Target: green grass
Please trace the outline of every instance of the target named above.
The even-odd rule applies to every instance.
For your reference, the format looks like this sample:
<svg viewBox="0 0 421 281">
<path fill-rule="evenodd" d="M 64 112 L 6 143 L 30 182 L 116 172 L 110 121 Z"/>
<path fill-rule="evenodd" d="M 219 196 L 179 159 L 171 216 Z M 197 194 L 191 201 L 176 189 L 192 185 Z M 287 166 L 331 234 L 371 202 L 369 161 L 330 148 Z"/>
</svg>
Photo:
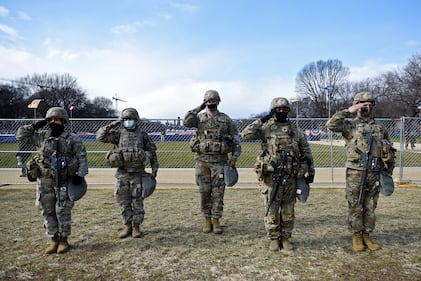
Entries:
<svg viewBox="0 0 421 281">
<path fill-rule="evenodd" d="M 158 159 L 161 168 L 189 168 L 194 167 L 194 154 L 190 151 L 188 142 L 156 142 Z M 333 153 L 331 154 L 329 145 L 310 143 L 315 161 L 315 167 L 344 167 L 345 159 L 345 151 L 343 146 L 333 146 Z M 98 142 L 86 142 L 85 145 L 88 152 L 88 159 L 90 168 L 106 168 L 105 157 L 106 152 L 112 148 L 112 144 L 106 144 Z M 242 153 L 237 164 L 238 168 L 249 168 L 253 167 L 257 156 L 260 152 L 260 144 L 256 142 L 244 142 L 242 145 Z M 16 151 L 18 148 L 17 144 L 6 144 L 2 143 L 0 146 L 0 152 L 2 152 L 2 157 L 0 157 L 0 168 L 13 168 L 17 167 L 16 154 L 8 151 Z M 409 151 L 404 151 L 404 157 L 405 161 L 403 166 L 408 167 L 418 166 L 421 161 L 421 154 Z M 397 164 L 400 160 L 400 154 L 397 152 Z"/>
<path fill-rule="evenodd" d="M 419 208 L 420 188 L 398 188 L 391 197 L 380 196 L 376 213 L 377 223 L 372 238 L 383 246 L 379 251 L 352 252 L 351 237 L 346 225 L 347 205 L 343 189 L 313 189 L 306 204 L 297 203 L 295 210 L 296 221 L 291 240 L 295 248 L 292 253 L 270 252 L 263 223 L 264 210 L 258 189 L 230 188 L 226 190 L 224 202 L 224 214 L 221 220 L 224 231 L 222 235 L 201 233 L 202 217 L 199 210 L 200 204 L 198 190 L 189 188 L 157 189 L 153 195 L 145 200 L 146 217 L 143 226 L 145 234 L 141 239 L 118 239 L 117 235 L 123 228 L 119 215 L 119 207 L 113 195 L 113 189 L 88 189 L 86 196 L 76 203 L 72 213 L 73 222 L 72 235 L 68 238 L 72 249 L 63 255 L 44 255 L 43 252 L 49 241 L 44 234 L 43 219 L 34 205 L 35 195 L 33 188 L 0 190 L 0 203 L 2 207 L 0 245 L 0 280 L 143 280 L 148 281 L 175 280 L 180 281 L 201 280 L 205 281 L 222 280 L 333 280 L 348 281 L 371 280 L 394 281 L 421 280 L 421 245 L 419 241 L 421 215 Z"/>
</svg>

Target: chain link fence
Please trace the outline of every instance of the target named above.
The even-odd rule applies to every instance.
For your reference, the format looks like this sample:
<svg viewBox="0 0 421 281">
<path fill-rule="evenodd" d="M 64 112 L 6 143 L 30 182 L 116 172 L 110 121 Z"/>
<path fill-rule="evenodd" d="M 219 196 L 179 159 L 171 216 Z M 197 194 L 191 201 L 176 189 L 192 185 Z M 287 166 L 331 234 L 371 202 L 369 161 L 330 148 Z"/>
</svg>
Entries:
<svg viewBox="0 0 421 281">
<path fill-rule="evenodd" d="M 160 168 L 194 168 L 193 154 L 189 147 L 189 141 L 196 131 L 183 126 L 181 118 L 176 119 L 164 119 L 142 120 L 141 125 L 148 133 L 155 142 L 158 148 L 157 152 Z M 345 161 L 345 143 L 341 135 L 327 130 L 325 126 L 326 118 L 294 118 L 290 121 L 305 132 L 312 149 L 316 168 L 331 168 L 332 183 L 334 183 L 333 173 L 334 168 L 343 168 Z M 399 182 L 406 178 L 405 170 L 421 167 L 421 118 L 413 118 L 403 117 L 399 119 L 378 119 L 387 129 L 397 151 L 396 168 L 395 172 L 399 171 Z M 89 168 L 106 168 L 105 155 L 112 148 L 112 144 L 105 144 L 96 141 L 95 134 L 100 127 L 108 124 L 116 119 L 81 119 L 71 118 L 67 128 L 76 133 L 84 143 L 88 152 Z M 35 123 L 36 119 L 0 119 L 0 168 L 18 168 L 16 154 L 19 149 L 15 134 L 20 125 Z M 242 154 L 237 163 L 238 168 L 252 168 L 255 162 L 256 157 L 260 152 L 260 142 L 242 140 Z M 254 119 L 236 119 L 235 121 L 240 132 Z M 421 173 L 416 173 L 415 177 L 411 175 L 410 181 L 421 182 Z M 32 149 L 27 153 L 34 153 Z"/>
</svg>

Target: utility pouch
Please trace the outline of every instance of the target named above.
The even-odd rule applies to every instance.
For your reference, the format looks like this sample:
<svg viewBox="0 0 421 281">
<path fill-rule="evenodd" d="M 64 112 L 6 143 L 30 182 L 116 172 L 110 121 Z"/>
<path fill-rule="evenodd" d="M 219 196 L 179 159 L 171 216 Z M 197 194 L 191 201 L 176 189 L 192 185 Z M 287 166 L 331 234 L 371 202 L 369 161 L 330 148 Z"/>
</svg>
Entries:
<svg viewBox="0 0 421 281">
<path fill-rule="evenodd" d="M 123 160 L 126 166 L 129 165 L 133 164 L 134 165 L 138 165 L 143 164 L 143 162 L 145 158 L 145 154 L 143 150 L 141 148 L 140 150 L 136 148 L 130 147 L 132 148 L 125 148 L 121 149 L 122 157 L 123 155 Z"/>
<path fill-rule="evenodd" d="M 309 172 L 309 166 L 307 162 L 308 161 L 304 161 L 300 160 L 298 167 L 297 179 L 298 178 L 304 178 Z"/>
<path fill-rule="evenodd" d="M 27 172 L 31 177 L 35 179 L 41 176 L 41 170 L 35 159 L 32 158 L 32 159 L 28 161 L 26 165 L 27 167 Z"/>
<path fill-rule="evenodd" d="M 190 148 L 192 152 L 199 152 L 199 146 L 200 142 L 197 137 L 198 136 L 193 136 L 190 140 L 189 142 Z"/>
<path fill-rule="evenodd" d="M 254 170 L 257 176 L 258 181 L 262 181 L 263 179 L 263 173 L 264 165 L 263 160 L 261 156 L 257 156 L 256 161 L 254 165 Z"/>
<path fill-rule="evenodd" d="M 109 166 L 113 168 L 119 167 L 123 167 L 124 166 L 124 162 L 123 157 L 119 148 L 114 148 L 108 152 L 106 156 L 106 160 Z"/>
<path fill-rule="evenodd" d="M 396 149 L 388 142 L 386 141 L 382 141 L 381 158 L 384 163 L 389 163 L 394 161 L 395 157 L 395 153 Z"/>
</svg>

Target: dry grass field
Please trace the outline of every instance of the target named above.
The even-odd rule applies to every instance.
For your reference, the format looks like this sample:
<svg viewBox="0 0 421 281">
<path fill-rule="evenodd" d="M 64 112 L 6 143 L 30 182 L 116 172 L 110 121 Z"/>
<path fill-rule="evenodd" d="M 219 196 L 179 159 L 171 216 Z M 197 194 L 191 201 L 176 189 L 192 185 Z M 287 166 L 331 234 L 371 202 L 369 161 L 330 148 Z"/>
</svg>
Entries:
<svg viewBox="0 0 421 281">
<path fill-rule="evenodd" d="M 199 212 L 199 195 L 195 188 L 175 189 L 159 189 L 149 198 L 145 200 L 146 218 L 144 224 L 145 235 L 139 239 L 130 238 L 121 240 L 116 237 L 122 227 L 112 189 L 91 189 L 73 208 L 73 233 L 69 240 L 72 247 L 70 252 L 60 255 L 44 255 L 43 251 L 49 241 L 44 235 L 41 216 L 34 205 L 35 193 L 33 189 L 11 189 L 0 189 L 0 220 L 0 280 L 199 280 L 379 280 L 384 281 L 421 280 L 421 188 L 398 188 L 391 197 L 380 197 L 377 213 L 377 228 L 373 237 L 383 245 L 379 251 L 354 253 L 351 247 L 351 237 L 346 228 L 346 205 L 343 189 L 316 188 L 312 190 L 310 199 L 306 204 L 296 203 L 296 223 L 292 240 L 296 249 L 292 253 L 269 252 L 262 219 L 264 210 L 258 189 L 229 188 L 226 192 L 224 216 L 222 220 L 224 231 L 223 235 L 205 234 L 201 233 L 202 218 Z"/>
</svg>

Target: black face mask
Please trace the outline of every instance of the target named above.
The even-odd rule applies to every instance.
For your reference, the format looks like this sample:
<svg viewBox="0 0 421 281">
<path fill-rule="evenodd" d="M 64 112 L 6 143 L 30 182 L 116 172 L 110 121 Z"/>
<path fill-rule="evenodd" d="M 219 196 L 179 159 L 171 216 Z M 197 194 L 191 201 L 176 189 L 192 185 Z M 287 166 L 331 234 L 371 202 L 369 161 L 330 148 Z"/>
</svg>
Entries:
<svg viewBox="0 0 421 281">
<path fill-rule="evenodd" d="M 288 121 L 287 120 L 288 112 L 277 112 L 276 111 L 275 116 L 278 122 L 284 123 Z"/>
<path fill-rule="evenodd" d="M 49 126 L 51 130 L 51 135 L 55 137 L 57 137 L 61 135 L 64 131 L 64 126 L 56 123 L 54 122 L 50 123 L 49 122 Z"/>
<path fill-rule="evenodd" d="M 370 104 L 369 106 L 363 107 L 361 109 L 362 116 L 368 117 L 368 115 L 369 117 L 372 111 L 372 107 Z"/>
<path fill-rule="evenodd" d="M 207 106 L 208 110 L 212 111 L 216 111 L 217 109 L 217 104 L 208 104 Z"/>
</svg>

